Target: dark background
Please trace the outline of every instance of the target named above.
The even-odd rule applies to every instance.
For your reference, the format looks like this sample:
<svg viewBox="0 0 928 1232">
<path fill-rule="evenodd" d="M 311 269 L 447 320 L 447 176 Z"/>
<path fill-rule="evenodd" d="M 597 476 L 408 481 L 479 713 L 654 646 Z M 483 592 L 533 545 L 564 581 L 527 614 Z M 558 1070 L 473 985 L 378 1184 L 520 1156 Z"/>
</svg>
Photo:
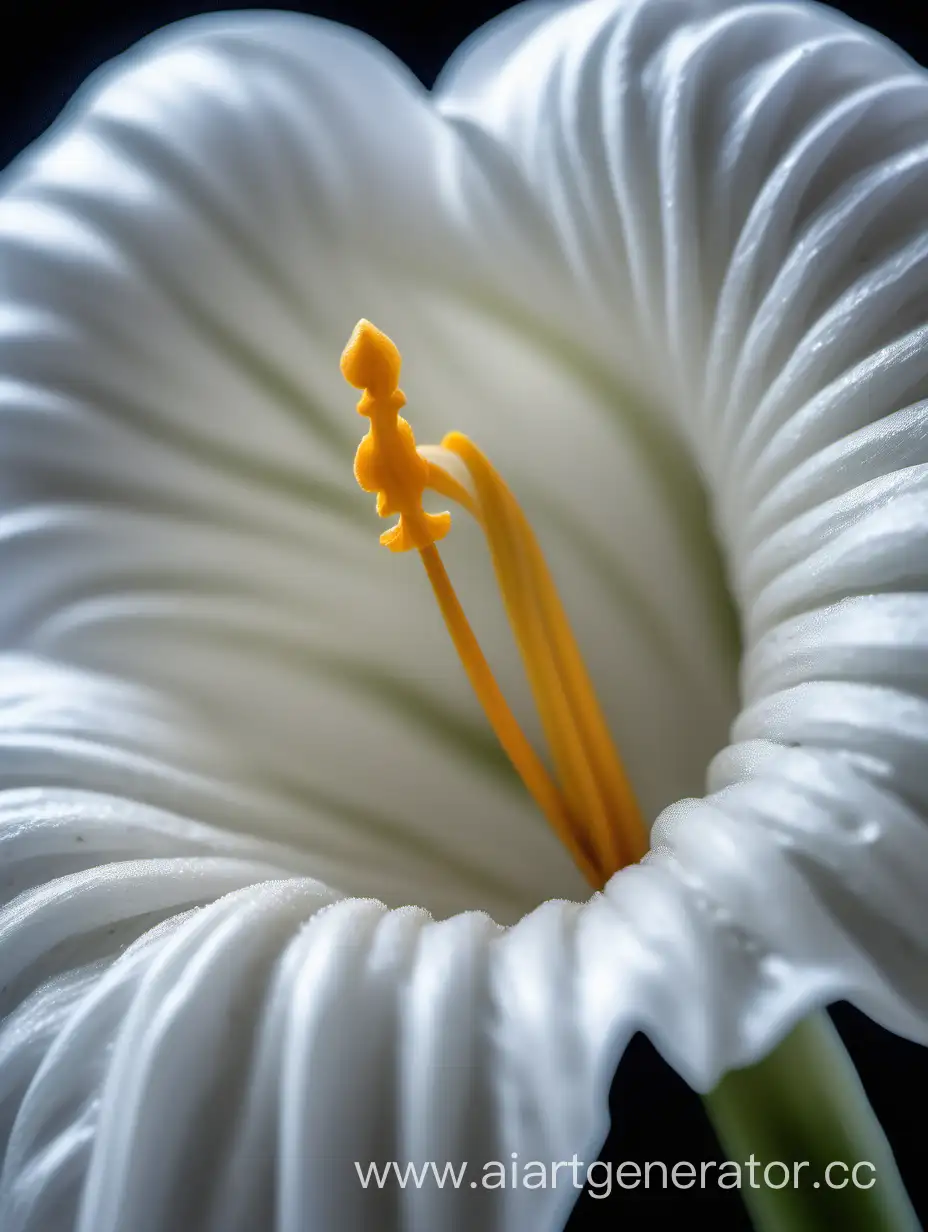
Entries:
<svg viewBox="0 0 928 1232">
<path fill-rule="evenodd" d="M 509 5 L 461 0 L 435 0 L 423 14 L 414 6 L 391 0 L 318 0 L 309 4 L 199 3 L 182 0 L 16 0 L 5 5 L 0 60 L 0 168 L 46 128 L 90 71 L 159 26 L 197 13 L 226 10 L 289 7 L 356 26 L 386 44 L 429 86 L 452 49 L 468 34 Z M 725 1157 L 704 1116 L 701 1103 L 639 1035 L 624 1056 L 611 1091 L 615 1125 L 600 1157 L 606 1160 L 722 1161 Z M 928 1225 L 928 1184 L 924 1155 L 926 1135 L 921 1125 L 928 1102 L 928 1052 L 888 1034 L 844 1004 L 832 1013 L 856 1063 L 872 1103 L 894 1147 L 900 1168 L 924 1225 Z M 695 1216 L 709 1217 L 721 1232 L 750 1229 L 736 1193 L 638 1189 L 600 1202 L 585 1194 L 577 1204 L 569 1232 L 585 1229 L 639 1229 L 683 1225 Z M 923 64 L 928 64 L 928 21 L 922 22 L 918 0 L 846 0 L 833 6 L 889 36 Z"/>
</svg>

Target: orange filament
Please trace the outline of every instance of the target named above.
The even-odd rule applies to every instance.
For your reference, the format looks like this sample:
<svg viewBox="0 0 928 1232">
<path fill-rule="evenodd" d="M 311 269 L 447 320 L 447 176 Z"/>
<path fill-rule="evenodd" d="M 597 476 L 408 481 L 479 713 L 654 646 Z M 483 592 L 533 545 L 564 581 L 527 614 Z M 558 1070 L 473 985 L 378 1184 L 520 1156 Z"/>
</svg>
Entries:
<svg viewBox="0 0 928 1232">
<path fill-rule="evenodd" d="M 501 591 L 552 753 L 574 811 L 585 817 L 594 843 L 604 865 L 613 869 L 638 861 L 648 848 L 647 831 L 559 597 L 534 533 L 510 490 L 480 450 L 461 433 L 449 433 L 441 445 L 463 459 L 474 482 L 484 515 L 482 519 Z"/>
<path fill-rule="evenodd" d="M 510 490 L 483 454 L 463 435 L 451 432 L 442 443 L 442 450 L 460 459 L 466 470 L 466 484 L 417 451 L 410 425 L 397 413 L 407 400 L 398 386 L 401 358 L 392 341 L 364 319 L 356 327 L 341 359 L 342 372 L 351 384 L 365 391 L 357 410 L 371 419 L 371 428 L 357 449 L 354 474 L 363 490 L 378 492 L 377 511 L 382 517 L 399 514 L 399 522 L 380 538 L 392 551 L 418 549 L 448 630 L 473 688 L 503 748 L 530 793 L 590 884 L 599 889 L 617 869 L 638 860 L 647 849 L 647 831 L 537 540 Z M 495 572 L 541 720 L 558 781 L 549 774 L 510 710 L 460 605 L 435 544 L 449 532 L 450 513 L 427 514 L 420 504 L 426 487 L 438 492 L 470 511 L 486 534 Z"/>
<path fill-rule="evenodd" d="M 576 831 L 561 794 L 521 729 L 499 688 L 455 593 L 437 548 L 433 544 L 419 551 L 453 642 L 474 689 L 501 745 L 529 791 L 555 831 L 591 884 L 596 885 L 598 880 L 597 864 L 585 845 L 582 834 Z"/>
</svg>

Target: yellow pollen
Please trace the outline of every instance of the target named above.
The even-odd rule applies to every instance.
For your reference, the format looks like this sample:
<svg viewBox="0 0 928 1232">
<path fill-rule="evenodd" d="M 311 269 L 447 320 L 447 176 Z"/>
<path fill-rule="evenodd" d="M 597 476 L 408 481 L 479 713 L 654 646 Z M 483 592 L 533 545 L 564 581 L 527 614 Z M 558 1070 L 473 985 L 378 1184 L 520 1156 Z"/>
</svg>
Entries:
<svg viewBox="0 0 928 1232">
<path fill-rule="evenodd" d="M 440 466 L 419 454 L 410 425 L 398 413 L 407 401 L 398 384 L 402 357 L 393 342 L 367 320 L 358 322 L 341 358 L 341 371 L 349 383 L 364 391 L 357 410 L 372 422 L 355 456 L 355 477 L 363 490 L 377 493 L 377 513 L 383 517 L 399 515 L 397 524 L 381 536 L 381 542 L 393 551 L 418 549 L 448 630 L 474 690 L 502 746 L 528 790 L 590 884 L 600 889 L 616 870 L 639 859 L 647 849 L 647 831 L 537 540 L 509 488 L 476 446 L 460 433 L 447 434 L 441 446 L 465 464 L 470 486 L 466 488 Z M 542 722 L 556 778 L 551 775 L 518 724 L 471 629 L 435 544 L 450 530 L 450 513 L 428 514 L 421 505 L 426 488 L 457 502 L 475 518 L 486 536 L 503 599 Z"/>
</svg>

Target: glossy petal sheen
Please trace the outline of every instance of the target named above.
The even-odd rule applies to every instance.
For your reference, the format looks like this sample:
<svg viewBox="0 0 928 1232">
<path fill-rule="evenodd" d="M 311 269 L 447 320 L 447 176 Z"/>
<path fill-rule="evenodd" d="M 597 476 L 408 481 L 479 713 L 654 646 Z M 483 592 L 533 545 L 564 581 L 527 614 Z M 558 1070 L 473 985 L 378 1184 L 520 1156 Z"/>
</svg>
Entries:
<svg viewBox="0 0 928 1232">
<path fill-rule="evenodd" d="M 465 1161 L 593 1158 L 605 1129 L 608 1082 L 627 1037 L 641 1027 L 697 1089 L 764 1053 L 809 1006 L 846 996 L 892 1029 L 928 1042 L 924 971 L 928 710 L 928 404 L 925 74 L 887 43 L 821 7 L 714 0 L 643 0 L 518 8 L 460 51 L 431 98 L 374 44 L 330 24 L 278 14 L 195 20 L 150 40 L 89 84 L 53 132 L 9 171 L 0 205 L 0 836 L 3 849 L 0 1223 L 6 1232 L 230 1232 L 459 1227 L 544 1232 L 562 1224 L 575 1190 L 363 1188 L 354 1161 Z M 351 456 L 363 429 L 337 368 L 341 345 L 362 315 L 390 332 L 406 355 L 402 383 L 420 442 L 457 427 L 477 440 L 512 484 L 539 532 L 646 814 L 655 820 L 652 855 L 583 905 L 583 882 L 499 760 L 414 560 L 382 551 L 371 501 L 352 485 Z M 515 707 L 527 701 L 478 536 L 459 517 L 445 557 Z"/>
</svg>

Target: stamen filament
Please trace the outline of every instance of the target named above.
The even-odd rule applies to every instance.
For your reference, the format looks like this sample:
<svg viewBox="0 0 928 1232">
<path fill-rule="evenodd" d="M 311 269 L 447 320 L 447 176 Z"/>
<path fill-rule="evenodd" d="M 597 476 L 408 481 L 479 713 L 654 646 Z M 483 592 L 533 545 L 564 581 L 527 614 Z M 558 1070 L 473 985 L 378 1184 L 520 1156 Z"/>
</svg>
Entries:
<svg viewBox="0 0 928 1232">
<path fill-rule="evenodd" d="M 600 888 L 601 877 L 566 809 L 561 794 L 521 729 L 494 677 L 457 597 L 437 548 L 433 544 L 420 550 L 420 555 L 453 642 L 473 688 L 501 745 L 541 810 L 592 886 Z"/>
<path fill-rule="evenodd" d="M 484 525 L 501 591 L 558 775 L 571 812 L 583 818 L 600 868 L 616 868 L 619 854 L 611 841 L 611 828 L 577 726 L 573 721 L 568 697 L 543 628 L 527 574 L 527 562 L 513 541 L 510 524 L 502 507 L 502 494 L 486 481 L 486 475 L 478 465 L 471 470 L 484 516 Z M 468 464 L 476 460 L 467 456 Z"/>
<path fill-rule="evenodd" d="M 608 727 L 534 532 L 507 485 L 479 449 L 461 433 L 449 433 L 441 445 L 461 458 L 474 480 L 485 515 L 484 525 L 502 591 L 530 674 L 529 658 L 536 662 L 546 682 L 539 685 L 547 694 L 553 677 L 564 709 L 558 708 L 552 720 L 559 730 L 554 739 L 573 762 L 564 775 L 580 785 L 584 814 L 595 820 L 599 848 L 611 868 L 639 860 L 648 847 L 647 830 L 628 779 L 617 755 Z M 540 712 L 544 702 L 535 695 Z"/>
</svg>

